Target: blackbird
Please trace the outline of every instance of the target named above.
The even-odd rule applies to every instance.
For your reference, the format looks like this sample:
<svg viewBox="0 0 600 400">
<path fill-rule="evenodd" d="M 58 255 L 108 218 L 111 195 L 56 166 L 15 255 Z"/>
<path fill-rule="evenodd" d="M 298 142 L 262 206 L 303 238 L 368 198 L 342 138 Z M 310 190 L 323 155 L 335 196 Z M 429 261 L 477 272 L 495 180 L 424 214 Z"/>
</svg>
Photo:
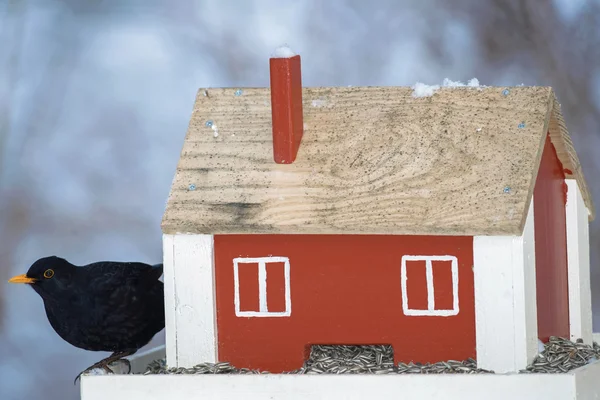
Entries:
<svg viewBox="0 0 600 400">
<path fill-rule="evenodd" d="M 165 326 L 164 291 L 163 284 L 159 279 L 163 271 L 163 264 L 152 265 L 135 262 L 113 262 L 109 261 L 92 263 L 84 266 L 76 266 L 62 258 L 52 256 L 39 259 L 33 263 L 26 274 L 16 276 L 10 279 L 9 283 L 24 283 L 32 287 L 42 298 L 49 322 L 58 335 L 73 346 L 90 351 L 104 351 L 113 352 L 110 356 L 94 364 L 77 375 L 75 383 L 82 374 L 96 368 L 102 368 L 110 373 L 109 363 L 122 359 L 130 366 L 129 361 L 123 358 L 133 354 L 150 341 L 156 333 L 160 332 Z"/>
</svg>

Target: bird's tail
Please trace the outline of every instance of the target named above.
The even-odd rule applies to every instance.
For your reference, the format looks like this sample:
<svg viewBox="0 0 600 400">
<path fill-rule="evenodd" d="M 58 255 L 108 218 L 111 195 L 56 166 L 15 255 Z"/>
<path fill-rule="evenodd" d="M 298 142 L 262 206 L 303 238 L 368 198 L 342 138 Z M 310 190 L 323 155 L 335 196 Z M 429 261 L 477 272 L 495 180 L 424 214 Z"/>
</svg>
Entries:
<svg viewBox="0 0 600 400">
<path fill-rule="evenodd" d="M 163 272 L 163 263 L 158 264 L 152 265 L 152 272 L 156 279 L 158 279 L 162 276 Z"/>
</svg>

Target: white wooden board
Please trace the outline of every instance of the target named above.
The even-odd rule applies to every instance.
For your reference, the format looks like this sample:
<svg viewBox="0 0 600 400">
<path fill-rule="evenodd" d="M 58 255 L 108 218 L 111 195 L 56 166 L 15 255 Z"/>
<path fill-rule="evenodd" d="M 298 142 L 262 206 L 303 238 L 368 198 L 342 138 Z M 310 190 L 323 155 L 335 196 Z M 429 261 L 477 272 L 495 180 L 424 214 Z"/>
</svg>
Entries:
<svg viewBox="0 0 600 400">
<path fill-rule="evenodd" d="M 581 193 L 576 181 L 572 179 L 567 179 L 568 191 L 566 210 L 567 236 L 568 272 L 569 310 L 571 340 L 582 338 L 587 345 L 592 343 L 592 309 L 590 275 L 590 253 L 588 212 Z"/>
<path fill-rule="evenodd" d="M 533 198 L 530 204 L 524 229 L 522 236 L 474 236 L 474 271 L 477 353 L 478 365 L 482 368 L 500 372 L 515 372 L 526 367 L 533 359 L 538 352 L 535 257 Z"/>
<path fill-rule="evenodd" d="M 185 234 L 171 235 L 164 234 L 163 239 L 166 324 L 166 346 L 167 366 L 172 367 L 189 367 L 204 362 L 217 362 L 215 289 L 214 284 L 214 262 L 213 235 L 189 235 Z"/>
</svg>

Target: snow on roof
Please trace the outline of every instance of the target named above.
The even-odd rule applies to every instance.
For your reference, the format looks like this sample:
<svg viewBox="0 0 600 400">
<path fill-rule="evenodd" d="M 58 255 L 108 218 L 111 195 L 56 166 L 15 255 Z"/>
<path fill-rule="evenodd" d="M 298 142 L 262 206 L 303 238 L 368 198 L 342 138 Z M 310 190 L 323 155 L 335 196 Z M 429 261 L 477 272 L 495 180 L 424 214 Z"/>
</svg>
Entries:
<svg viewBox="0 0 600 400">
<path fill-rule="evenodd" d="M 445 87 L 466 87 L 464 86 L 473 87 L 481 87 L 477 78 L 473 78 L 466 83 L 468 84 L 465 84 L 459 81 L 453 81 L 447 78 L 444 78 L 442 86 Z"/>
<path fill-rule="evenodd" d="M 296 55 L 296 53 L 292 51 L 288 45 L 286 44 L 275 49 L 274 53 L 272 55 L 273 58 L 290 58 Z"/>
<path fill-rule="evenodd" d="M 440 85 L 427 85 L 420 82 L 418 82 L 410 88 L 414 89 L 413 90 L 412 96 L 415 97 L 428 97 L 433 95 L 440 87 Z"/>
<path fill-rule="evenodd" d="M 457 87 L 467 87 L 482 88 L 477 78 L 473 78 L 466 83 L 468 84 L 458 81 L 453 81 L 445 77 L 441 86 L 439 85 L 427 85 L 423 83 L 419 82 L 412 86 L 413 91 L 412 96 L 416 98 L 421 97 L 427 97 L 431 96 L 438 90 L 442 87 L 456 88 Z"/>
</svg>

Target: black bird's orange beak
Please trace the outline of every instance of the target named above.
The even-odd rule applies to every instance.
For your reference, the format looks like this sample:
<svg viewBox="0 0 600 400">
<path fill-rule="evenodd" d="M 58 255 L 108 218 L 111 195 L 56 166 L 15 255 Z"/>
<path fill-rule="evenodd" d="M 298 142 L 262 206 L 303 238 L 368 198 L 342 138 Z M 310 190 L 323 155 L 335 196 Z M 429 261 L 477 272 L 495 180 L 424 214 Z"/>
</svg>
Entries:
<svg viewBox="0 0 600 400">
<path fill-rule="evenodd" d="M 9 283 L 13 283 L 30 284 L 34 283 L 38 280 L 29 277 L 25 274 L 21 274 L 23 275 L 19 275 L 15 276 L 8 280 Z"/>
</svg>

